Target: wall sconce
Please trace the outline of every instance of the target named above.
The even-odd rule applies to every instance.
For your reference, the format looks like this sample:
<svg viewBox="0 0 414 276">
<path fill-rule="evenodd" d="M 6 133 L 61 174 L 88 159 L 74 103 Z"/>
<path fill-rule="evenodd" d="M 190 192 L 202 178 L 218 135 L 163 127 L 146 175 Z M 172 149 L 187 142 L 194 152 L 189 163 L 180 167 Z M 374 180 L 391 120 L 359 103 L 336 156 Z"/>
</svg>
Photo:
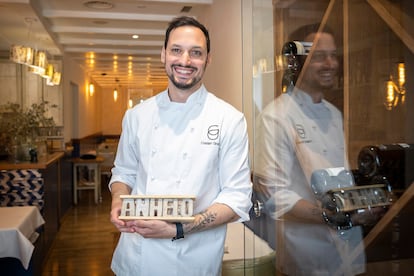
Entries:
<svg viewBox="0 0 414 276">
<path fill-rule="evenodd" d="M 116 87 L 113 91 L 113 94 L 114 102 L 116 102 L 118 98 L 118 91 Z"/>
<path fill-rule="evenodd" d="M 391 110 L 396 107 L 399 103 L 404 104 L 405 100 L 405 92 L 406 94 L 405 85 L 405 66 L 403 62 L 399 62 L 397 67 L 398 71 L 398 82 L 396 83 L 394 82 L 393 77 L 394 76 L 390 75 L 390 79 L 387 81 L 386 94 L 386 101 L 384 104 L 387 110 Z"/>
<path fill-rule="evenodd" d="M 89 86 L 89 95 L 92 96 L 93 96 L 95 89 L 95 88 L 93 83 L 90 83 Z"/>
<path fill-rule="evenodd" d="M 114 102 L 116 102 L 118 98 L 118 94 L 119 80 L 118 78 L 115 78 L 116 86 L 113 91 L 113 96 Z"/>
</svg>

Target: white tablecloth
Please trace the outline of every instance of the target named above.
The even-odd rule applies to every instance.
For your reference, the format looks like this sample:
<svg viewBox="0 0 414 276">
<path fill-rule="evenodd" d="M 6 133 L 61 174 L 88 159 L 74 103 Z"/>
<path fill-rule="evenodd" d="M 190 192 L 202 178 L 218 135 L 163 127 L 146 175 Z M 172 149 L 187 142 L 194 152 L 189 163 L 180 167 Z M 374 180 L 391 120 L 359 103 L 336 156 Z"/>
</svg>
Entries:
<svg viewBox="0 0 414 276">
<path fill-rule="evenodd" d="M 24 206 L 20 207 L 0 207 L 0 258 L 7 257 L 11 257 L 19 259 L 25 269 L 27 269 L 34 249 L 33 243 L 38 236 L 36 229 L 45 223 L 45 222 L 37 207 L 33 206 Z"/>
</svg>

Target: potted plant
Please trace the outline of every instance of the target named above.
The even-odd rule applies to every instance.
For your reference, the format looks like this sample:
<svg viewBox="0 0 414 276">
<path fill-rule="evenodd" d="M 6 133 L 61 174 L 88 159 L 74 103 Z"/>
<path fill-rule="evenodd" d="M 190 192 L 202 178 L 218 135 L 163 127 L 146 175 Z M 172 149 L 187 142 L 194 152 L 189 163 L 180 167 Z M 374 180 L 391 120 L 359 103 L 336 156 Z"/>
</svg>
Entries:
<svg viewBox="0 0 414 276">
<path fill-rule="evenodd" d="M 40 134 L 41 128 L 56 126 L 53 117 L 48 117 L 47 113 L 49 105 L 47 101 L 44 101 L 39 104 L 35 103 L 30 106 L 30 108 L 25 108 L 16 103 L 10 103 L 0 106 L 0 151 L 4 151 L 12 162 L 26 161 L 30 161 L 30 151 L 35 152 Z M 53 105 L 52 107 L 57 107 Z"/>
</svg>

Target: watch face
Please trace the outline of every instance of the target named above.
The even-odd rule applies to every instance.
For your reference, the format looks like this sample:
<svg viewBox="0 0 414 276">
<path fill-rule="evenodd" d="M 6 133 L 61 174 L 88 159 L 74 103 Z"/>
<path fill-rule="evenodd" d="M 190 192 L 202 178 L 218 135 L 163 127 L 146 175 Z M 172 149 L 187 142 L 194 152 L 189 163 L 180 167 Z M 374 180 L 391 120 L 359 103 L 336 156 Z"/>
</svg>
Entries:
<svg viewBox="0 0 414 276">
<path fill-rule="evenodd" d="M 379 184 L 377 185 L 358 186 L 339 189 L 330 190 L 328 193 L 332 202 L 336 207 L 337 212 L 350 212 L 365 209 L 377 207 L 384 207 L 389 205 L 393 202 L 390 194 L 385 184 Z"/>
</svg>

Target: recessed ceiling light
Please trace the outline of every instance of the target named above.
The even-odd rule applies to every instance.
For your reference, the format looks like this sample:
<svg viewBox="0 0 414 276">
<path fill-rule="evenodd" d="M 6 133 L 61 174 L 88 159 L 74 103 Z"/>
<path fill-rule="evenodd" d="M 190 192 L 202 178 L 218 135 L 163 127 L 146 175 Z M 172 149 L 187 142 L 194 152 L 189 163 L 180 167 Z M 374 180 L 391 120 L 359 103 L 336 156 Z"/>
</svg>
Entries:
<svg viewBox="0 0 414 276">
<path fill-rule="evenodd" d="M 137 34 L 133 35 L 132 36 L 133 39 L 138 39 L 139 37 L 139 35 L 135 35 Z"/>
<path fill-rule="evenodd" d="M 107 1 L 87 1 L 83 3 L 83 5 L 89 8 L 94 9 L 101 9 L 99 10 L 105 9 L 109 9 L 113 8 L 114 5 L 111 3 Z"/>
</svg>

